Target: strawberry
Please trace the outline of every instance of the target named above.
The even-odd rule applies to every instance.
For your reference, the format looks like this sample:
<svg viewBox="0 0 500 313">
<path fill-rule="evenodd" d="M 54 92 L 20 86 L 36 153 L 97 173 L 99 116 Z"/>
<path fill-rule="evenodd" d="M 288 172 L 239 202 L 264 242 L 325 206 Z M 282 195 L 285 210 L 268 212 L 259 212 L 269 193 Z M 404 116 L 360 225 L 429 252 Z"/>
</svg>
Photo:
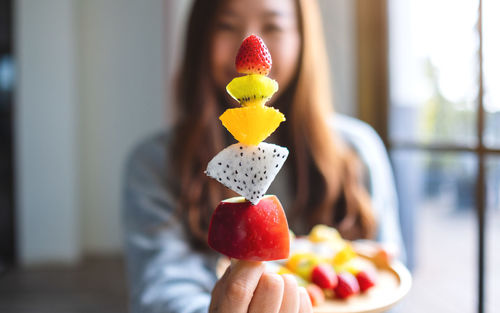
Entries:
<svg viewBox="0 0 500 313">
<path fill-rule="evenodd" d="M 271 56 L 266 46 L 261 38 L 255 35 L 251 35 L 242 42 L 237 55 L 235 64 L 237 72 L 245 74 L 253 74 L 268 75 L 270 71 L 272 65 L 272 61 Z"/>
<path fill-rule="evenodd" d="M 351 274 L 347 272 L 345 272 L 338 275 L 338 284 L 336 288 L 334 289 L 336 296 L 340 298 L 345 299 L 355 294 L 359 293 L 360 289 L 359 285 L 355 277 Z"/>
<path fill-rule="evenodd" d="M 322 304 L 325 300 L 325 295 L 322 289 L 316 285 L 314 284 L 309 284 L 306 286 L 306 290 L 310 298 L 312 305 L 313 306 L 317 306 Z"/>
<path fill-rule="evenodd" d="M 356 274 L 356 278 L 358 282 L 360 288 L 362 292 L 363 292 L 374 286 L 376 283 L 376 274 L 374 271 L 368 270 L 364 270 L 362 271 L 361 271 Z"/>
<path fill-rule="evenodd" d="M 329 264 L 321 264 L 314 267 L 311 274 L 311 281 L 315 284 L 324 289 L 331 289 L 336 287 L 338 283 L 338 279 L 334 270 Z"/>
</svg>

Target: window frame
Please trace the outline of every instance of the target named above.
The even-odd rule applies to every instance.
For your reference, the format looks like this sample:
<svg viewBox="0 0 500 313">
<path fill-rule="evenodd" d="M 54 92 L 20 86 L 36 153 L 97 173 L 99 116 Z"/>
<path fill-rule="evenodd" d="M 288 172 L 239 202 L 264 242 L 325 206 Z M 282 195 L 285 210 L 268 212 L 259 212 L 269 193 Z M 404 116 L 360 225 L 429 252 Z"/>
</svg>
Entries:
<svg viewBox="0 0 500 313">
<path fill-rule="evenodd" d="M 389 151 L 397 150 L 431 152 L 450 152 L 454 153 L 467 152 L 472 153 L 477 158 L 477 168 L 475 198 L 475 203 L 477 230 L 477 284 L 478 288 L 477 299 L 477 312 L 481 313 L 485 312 L 485 277 L 486 249 L 485 245 L 487 229 L 486 220 L 486 172 L 485 163 L 488 156 L 500 155 L 500 149 L 487 147 L 484 142 L 485 124 L 483 56 L 483 0 L 478 0 L 478 17 L 477 21 L 478 49 L 477 57 L 478 65 L 478 86 L 476 129 L 476 143 L 470 146 L 441 143 L 422 143 L 415 141 L 399 141 L 391 140 L 388 129 L 390 119 L 389 80 L 389 39 L 388 0 L 356 0 L 355 4 L 357 39 L 357 77 L 358 117 L 372 126 L 378 133 Z"/>
</svg>

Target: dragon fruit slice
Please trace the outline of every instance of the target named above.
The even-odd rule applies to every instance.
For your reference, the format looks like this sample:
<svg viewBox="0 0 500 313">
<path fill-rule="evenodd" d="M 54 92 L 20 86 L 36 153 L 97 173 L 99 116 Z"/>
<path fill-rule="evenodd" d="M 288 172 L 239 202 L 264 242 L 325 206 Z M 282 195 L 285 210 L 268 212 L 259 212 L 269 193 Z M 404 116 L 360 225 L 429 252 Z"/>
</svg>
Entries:
<svg viewBox="0 0 500 313">
<path fill-rule="evenodd" d="M 247 199 L 254 204 L 258 203 L 265 193 L 284 163 L 289 153 L 288 149 L 277 145 L 262 142 L 257 146 L 252 146 L 239 143 L 234 144 L 226 148 L 217 154 L 209 163 L 205 172 L 209 176 L 217 180 L 224 185 Z"/>
</svg>

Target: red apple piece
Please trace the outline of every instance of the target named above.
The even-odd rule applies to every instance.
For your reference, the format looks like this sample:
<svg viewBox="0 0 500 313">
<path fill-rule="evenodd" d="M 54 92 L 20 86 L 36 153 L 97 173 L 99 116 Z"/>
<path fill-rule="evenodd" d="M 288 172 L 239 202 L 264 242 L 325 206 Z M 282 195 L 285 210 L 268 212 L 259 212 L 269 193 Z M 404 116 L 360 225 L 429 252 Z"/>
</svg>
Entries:
<svg viewBox="0 0 500 313">
<path fill-rule="evenodd" d="M 282 207 L 276 196 L 272 195 L 268 195 L 263 198 L 255 205 L 241 197 L 232 198 L 221 201 L 215 210 L 210 221 L 208 236 L 208 243 L 211 248 L 229 257 L 243 260 L 260 261 L 266 261 L 284 259 L 289 256 L 290 240 L 287 220 Z"/>
</svg>

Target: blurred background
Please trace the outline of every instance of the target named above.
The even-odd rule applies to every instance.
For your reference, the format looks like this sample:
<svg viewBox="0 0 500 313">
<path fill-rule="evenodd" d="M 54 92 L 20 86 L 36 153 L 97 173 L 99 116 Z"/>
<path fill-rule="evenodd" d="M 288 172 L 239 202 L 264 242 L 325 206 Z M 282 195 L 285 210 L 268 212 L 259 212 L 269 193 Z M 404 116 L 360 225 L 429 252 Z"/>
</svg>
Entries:
<svg viewBox="0 0 500 313">
<path fill-rule="evenodd" d="M 130 149 L 142 138 L 172 124 L 172 109 L 164 105 L 171 92 L 171 81 L 179 61 L 185 16 L 192 1 L 158 0 L 1 0 L 0 5 L 0 312 L 122 312 L 126 310 L 126 281 L 123 269 L 120 206 L 120 192 L 124 162 Z M 500 81 L 499 1 L 494 0 L 477 0 L 319 0 L 323 15 L 337 112 L 359 118 L 371 124 L 381 136 L 391 156 L 400 199 L 400 220 L 407 249 L 408 263 L 414 274 L 414 288 L 398 309 L 402 312 L 497 312 L 500 305 Z"/>
</svg>

